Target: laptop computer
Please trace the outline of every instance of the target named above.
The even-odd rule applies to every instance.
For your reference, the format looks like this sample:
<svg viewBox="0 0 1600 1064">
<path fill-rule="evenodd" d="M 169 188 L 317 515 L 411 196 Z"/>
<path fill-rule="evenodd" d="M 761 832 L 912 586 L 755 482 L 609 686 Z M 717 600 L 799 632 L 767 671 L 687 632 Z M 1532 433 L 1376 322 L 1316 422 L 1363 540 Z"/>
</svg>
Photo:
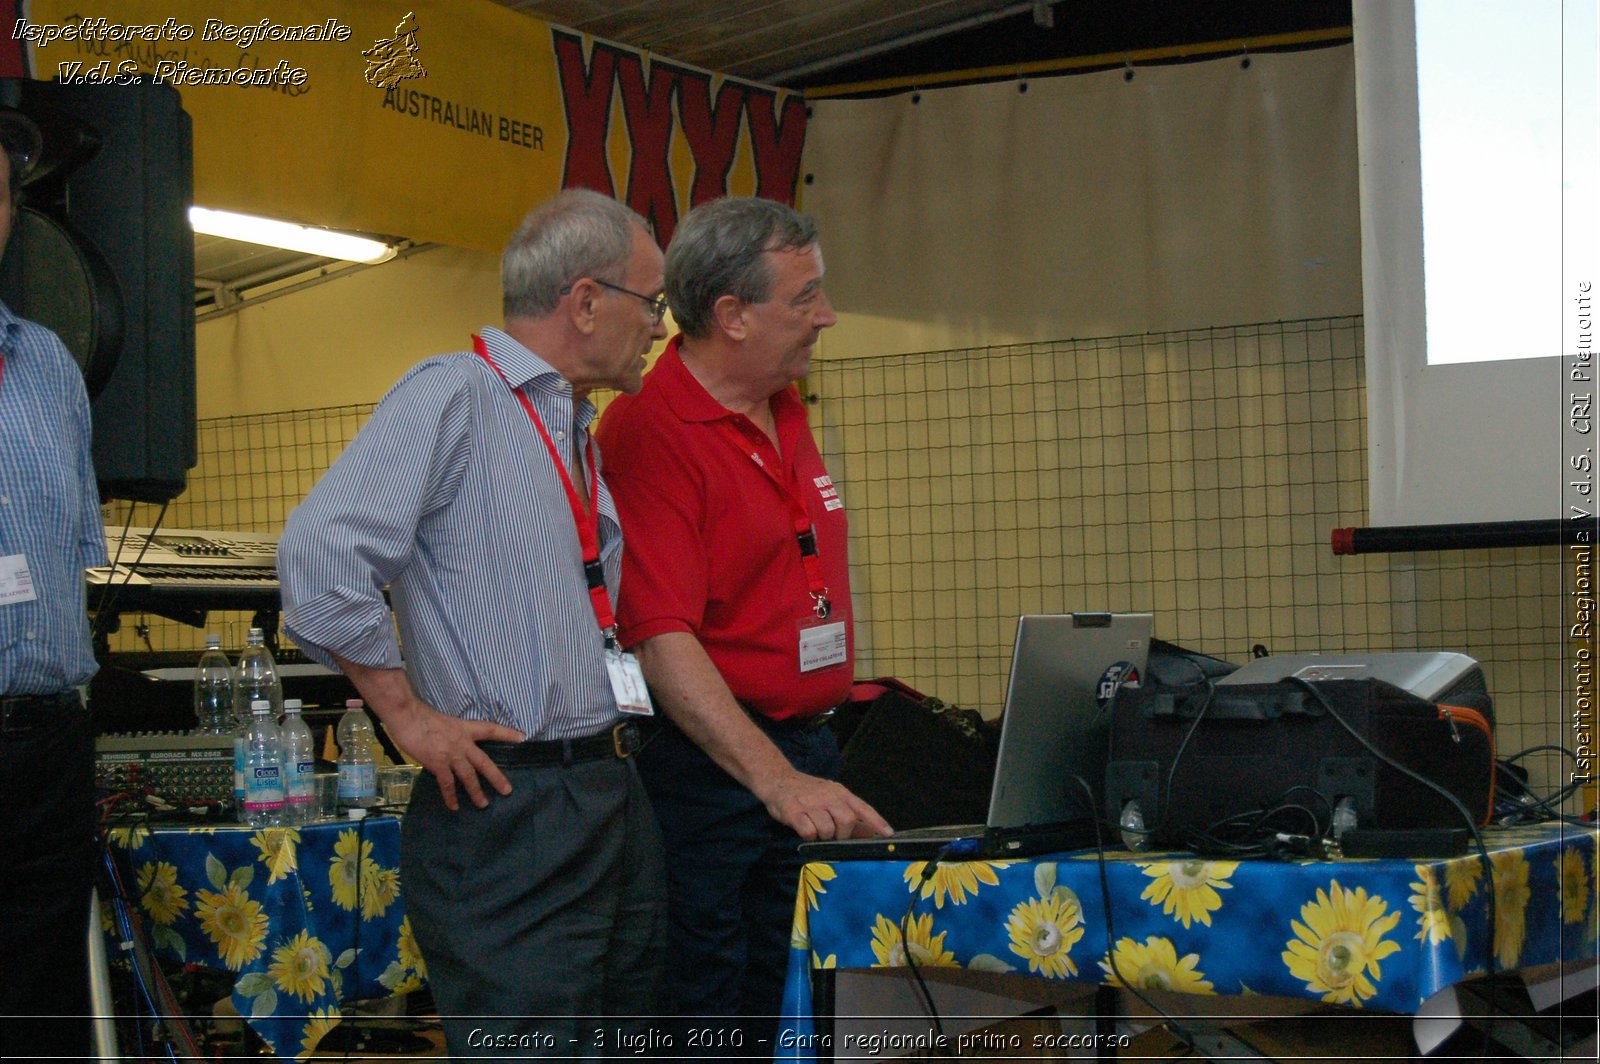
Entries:
<svg viewBox="0 0 1600 1064">
<path fill-rule="evenodd" d="M 1151 614 L 1078 613 L 1059 615 L 1024 615 L 1019 621 L 986 823 L 921 828 L 889 836 L 801 843 L 800 852 L 809 860 L 926 860 L 941 857 L 964 860 L 999 859 L 1096 846 L 1095 802 L 1077 781 L 1100 787 L 1106 767 L 1110 703 L 1119 685 L 1139 683 L 1146 669 L 1152 625 Z M 938 766 L 929 765 L 930 780 L 936 778 Z"/>
</svg>

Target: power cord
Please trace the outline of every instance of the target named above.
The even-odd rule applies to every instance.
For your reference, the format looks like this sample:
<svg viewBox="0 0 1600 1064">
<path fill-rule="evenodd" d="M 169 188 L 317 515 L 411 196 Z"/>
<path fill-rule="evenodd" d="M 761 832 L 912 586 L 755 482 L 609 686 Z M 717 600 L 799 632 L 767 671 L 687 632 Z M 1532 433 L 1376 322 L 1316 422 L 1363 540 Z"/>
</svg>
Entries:
<svg viewBox="0 0 1600 1064">
<path fill-rule="evenodd" d="M 1184 832 L 1181 845 L 1201 856 L 1226 856 L 1233 859 L 1299 859 L 1311 855 L 1329 830 L 1310 807 L 1287 801 L 1288 795 L 1297 790 L 1309 790 L 1332 808 L 1326 797 L 1302 784 L 1284 792 L 1276 806 L 1234 814 L 1205 827 Z M 1287 814 L 1300 823 L 1284 823 L 1275 827 L 1271 822 Z"/>
<path fill-rule="evenodd" d="M 937 1051 L 939 1056 L 950 1056 L 941 1017 L 929 987 L 917 963 L 910 941 L 910 924 L 922 889 L 936 873 L 939 864 L 953 857 L 968 857 L 976 855 L 978 844 L 976 839 L 958 839 L 945 844 L 932 859 L 926 862 L 917 883 L 913 886 L 909 903 L 900 921 L 901 941 L 907 967 L 922 998 L 929 1018 L 934 1024 L 937 1035 L 936 1043 L 929 1052 Z"/>
<path fill-rule="evenodd" d="M 1106 850 L 1101 817 L 1090 815 L 1094 829 L 1098 876 L 1106 929 L 1107 959 L 1114 975 L 1123 986 L 1156 1015 L 1184 1049 L 1183 1057 L 1197 1053 L 1195 1038 L 1179 1020 L 1156 1003 L 1121 972 L 1116 956 L 1110 889 L 1106 866 Z M 940 863 L 948 860 L 974 856 L 978 848 L 977 839 L 960 839 L 945 845 L 934 858 L 925 864 L 901 921 L 901 938 L 907 966 L 923 999 L 929 1017 L 936 1027 L 938 1056 L 949 1056 L 948 1042 L 938 1010 L 911 948 L 909 928 L 922 888 L 935 874 Z M 1098 808 L 1092 787 L 1079 775 L 1070 777 L 1086 795 L 1090 811 Z"/>
<path fill-rule="evenodd" d="M 1595 826 L 1592 819 L 1560 813 L 1560 806 L 1570 797 L 1581 790 L 1585 781 L 1577 780 L 1544 797 L 1537 796 L 1527 785 L 1526 775 L 1515 770 L 1517 763 L 1533 753 L 1558 752 L 1576 764 L 1578 755 L 1570 749 L 1556 744 L 1539 744 L 1498 760 L 1496 766 L 1498 784 L 1496 792 L 1500 799 L 1496 804 L 1497 822 L 1504 826 L 1557 821 L 1587 827 Z"/>
<path fill-rule="evenodd" d="M 1161 792 L 1157 797 L 1158 808 L 1157 824 L 1145 827 L 1118 826 L 1120 831 L 1150 839 L 1164 833 L 1170 812 L 1172 787 L 1179 766 L 1190 742 L 1206 715 L 1216 694 L 1215 684 L 1200 664 L 1189 658 L 1175 658 L 1194 668 L 1199 675 L 1199 680 L 1185 685 L 1169 685 L 1175 687 L 1205 687 L 1205 696 L 1197 713 L 1175 752 Z M 1115 741 L 1115 718 L 1107 734 L 1107 764 L 1116 760 Z M 1098 808 L 1092 805 L 1091 810 Z"/>
<path fill-rule="evenodd" d="M 1106 859 L 1106 849 L 1099 816 L 1092 816 L 1096 843 L 1096 861 L 1105 925 L 1105 934 L 1108 964 L 1116 980 L 1149 1009 L 1162 1018 L 1162 1022 L 1185 1050 L 1184 1057 L 1197 1053 L 1197 1043 L 1194 1035 L 1174 1016 L 1162 1008 L 1122 973 L 1116 955 L 1113 914 Z M 1092 787 L 1081 776 L 1073 775 L 1072 779 L 1087 795 L 1090 810 L 1097 808 Z"/>
<path fill-rule="evenodd" d="M 1281 681 L 1305 689 L 1335 721 L 1374 757 L 1414 782 L 1418 783 L 1442 797 L 1455 809 L 1471 834 L 1484 875 L 1486 887 L 1487 919 L 1485 950 L 1486 977 L 1490 987 L 1489 1009 L 1484 1032 L 1485 1049 L 1490 1038 L 1494 1019 L 1494 997 L 1497 981 L 1493 978 L 1496 974 L 1495 940 L 1497 928 L 1497 894 L 1494 881 L 1494 866 L 1474 816 L 1456 796 L 1447 789 L 1403 764 L 1379 749 L 1346 720 L 1320 688 L 1320 683 L 1296 676 L 1290 676 Z"/>
</svg>

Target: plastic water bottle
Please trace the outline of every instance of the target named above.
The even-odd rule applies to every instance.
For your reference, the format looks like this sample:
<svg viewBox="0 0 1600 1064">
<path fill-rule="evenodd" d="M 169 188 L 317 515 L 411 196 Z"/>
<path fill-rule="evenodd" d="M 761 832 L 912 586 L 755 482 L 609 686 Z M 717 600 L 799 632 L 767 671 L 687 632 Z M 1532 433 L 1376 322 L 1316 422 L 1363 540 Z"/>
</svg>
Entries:
<svg viewBox="0 0 1600 1064">
<path fill-rule="evenodd" d="M 233 731 L 233 803 L 235 818 L 241 823 L 245 822 L 245 807 L 246 789 L 245 785 L 247 736 L 250 726 L 248 722 L 236 725 Z"/>
<path fill-rule="evenodd" d="M 364 712 L 363 703 L 359 698 L 346 701 L 346 711 L 339 721 L 337 732 L 339 750 L 338 763 L 338 800 L 341 808 L 368 808 L 378 805 L 376 766 L 372 753 L 372 744 L 376 736 L 371 722 Z"/>
<path fill-rule="evenodd" d="M 300 699 L 285 699 L 281 733 L 284 786 L 284 807 L 283 822 L 287 825 L 301 825 L 309 823 L 315 818 L 315 748 L 312 733 L 301 715 L 302 703 Z"/>
<path fill-rule="evenodd" d="M 207 647 L 197 663 L 194 685 L 194 702 L 198 731 L 203 734 L 226 735 L 233 733 L 237 728 L 233 699 L 233 671 L 228 659 L 221 649 L 220 636 L 208 633 L 205 638 Z"/>
<path fill-rule="evenodd" d="M 243 822 L 254 827 L 278 826 L 282 823 L 284 800 L 282 745 L 278 727 L 273 718 L 271 702 L 258 698 L 251 705 L 252 719 L 245 739 L 245 794 Z"/>
<path fill-rule="evenodd" d="M 233 711 L 236 723 L 234 746 L 234 786 L 236 813 L 241 822 L 247 822 L 244 809 L 246 776 L 246 735 L 251 725 L 251 709 L 253 702 L 259 699 L 268 701 L 274 721 L 281 712 L 282 692 L 274 660 L 265 644 L 262 628 L 250 628 L 245 646 L 233 675 Z"/>
<path fill-rule="evenodd" d="M 234 680 L 234 715 L 246 724 L 250 719 L 252 703 L 259 699 L 268 700 L 274 719 L 281 715 L 283 699 L 282 690 L 273 657 L 264 643 L 263 631 L 259 628 L 250 628 L 246 647 L 239 659 Z"/>
</svg>

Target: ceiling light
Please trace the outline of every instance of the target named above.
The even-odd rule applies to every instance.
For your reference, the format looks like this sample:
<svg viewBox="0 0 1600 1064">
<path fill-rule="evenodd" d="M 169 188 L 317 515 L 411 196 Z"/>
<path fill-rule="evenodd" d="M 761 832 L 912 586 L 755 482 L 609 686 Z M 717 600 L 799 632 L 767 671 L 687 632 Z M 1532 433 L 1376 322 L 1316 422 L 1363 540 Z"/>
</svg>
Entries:
<svg viewBox="0 0 1600 1064">
<path fill-rule="evenodd" d="M 332 230 L 299 225 L 270 219 L 195 206 L 190 208 L 189 215 L 192 227 L 196 232 L 348 261 L 375 264 L 391 259 L 398 249 L 383 242 Z"/>
</svg>

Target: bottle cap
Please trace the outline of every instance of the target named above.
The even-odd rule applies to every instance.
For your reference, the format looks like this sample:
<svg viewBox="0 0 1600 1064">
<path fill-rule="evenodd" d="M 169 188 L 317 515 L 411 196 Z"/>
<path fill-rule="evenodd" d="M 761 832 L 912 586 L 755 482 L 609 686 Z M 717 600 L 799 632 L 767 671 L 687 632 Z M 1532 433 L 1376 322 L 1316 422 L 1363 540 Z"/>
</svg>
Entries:
<svg viewBox="0 0 1600 1064">
<path fill-rule="evenodd" d="M 367 815 L 367 809 L 359 807 L 354 807 L 346 810 L 346 816 L 348 820 L 357 821 L 365 819 Z"/>
<path fill-rule="evenodd" d="M 283 707 L 285 712 L 295 711 L 298 712 L 303 708 L 303 700 L 291 698 L 286 698 L 283 702 Z"/>
<path fill-rule="evenodd" d="M 271 705 L 270 700 L 259 699 L 251 701 L 251 708 L 252 712 L 261 711 L 270 711 Z"/>
<path fill-rule="evenodd" d="M 347 709 L 360 709 L 364 707 L 363 699 L 355 698 L 346 700 L 345 705 Z"/>
</svg>

